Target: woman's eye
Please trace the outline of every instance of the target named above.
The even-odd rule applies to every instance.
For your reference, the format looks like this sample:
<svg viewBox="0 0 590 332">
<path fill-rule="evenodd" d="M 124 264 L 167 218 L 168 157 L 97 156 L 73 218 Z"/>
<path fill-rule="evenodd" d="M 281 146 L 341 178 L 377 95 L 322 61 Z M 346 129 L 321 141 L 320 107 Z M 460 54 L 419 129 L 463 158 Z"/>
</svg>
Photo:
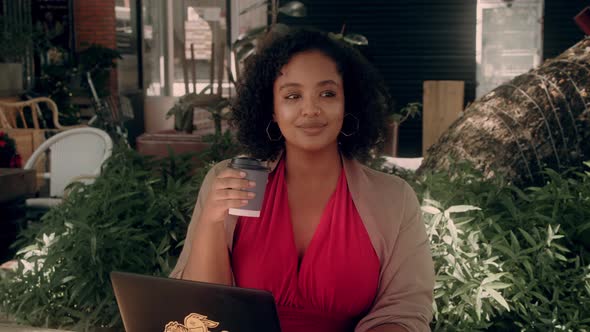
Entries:
<svg viewBox="0 0 590 332">
<path fill-rule="evenodd" d="M 300 97 L 300 95 L 296 94 L 292 94 L 288 95 L 284 98 L 288 100 L 293 100 L 301 98 Z"/>
<path fill-rule="evenodd" d="M 325 91 L 320 94 L 322 98 L 323 97 L 333 97 L 337 95 L 334 92 L 330 91 Z"/>
</svg>

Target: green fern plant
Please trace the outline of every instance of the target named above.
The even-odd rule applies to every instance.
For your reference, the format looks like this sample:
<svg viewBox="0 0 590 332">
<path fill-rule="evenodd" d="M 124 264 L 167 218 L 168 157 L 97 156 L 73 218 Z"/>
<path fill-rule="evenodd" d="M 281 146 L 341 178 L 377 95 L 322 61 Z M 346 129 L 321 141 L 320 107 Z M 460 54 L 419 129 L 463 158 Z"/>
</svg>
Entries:
<svg viewBox="0 0 590 332">
<path fill-rule="evenodd" d="M 17 253 L 18 269 L 12 276 L 8 276 L 0 284 L 0 301 L 3 311 L 15 317 L 18 322 L 36 326 L 63 327 L 84 331 L 97 327 L 122 327 L 109 279 L 109 274 L 113 269 L 153 275 L 168 275 L 179 253 L 203 173 L 191 174 L 190 156 L 174 156 L 161 160 L 146 158 L 129 149 L 120 147 L 107 162 L 101 175 L 92 186 L 76 183 L 70 187 L 70 194 L 63 204 L 51 210 L 43 217 L 39 226 L 29 230 L 20 243 L 30 243 Z"/>
</svg>

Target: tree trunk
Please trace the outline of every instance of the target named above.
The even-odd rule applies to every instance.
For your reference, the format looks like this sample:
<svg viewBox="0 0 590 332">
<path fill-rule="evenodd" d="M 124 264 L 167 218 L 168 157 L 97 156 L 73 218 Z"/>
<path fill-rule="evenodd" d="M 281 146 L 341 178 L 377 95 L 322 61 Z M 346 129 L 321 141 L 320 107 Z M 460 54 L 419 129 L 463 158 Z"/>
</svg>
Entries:
<svg viewBox="0 0 590 332">
<path fill-rule="evenodd" d="M 427 170 L 443 171 L 448 169 L 451 160 L 468 160 L 488 177 L 498 174 L 515 183 L 533 183 L 542 178 L 539 172 L 547 167 L 559 170 L 571 166 L 579 166 L 582 162 L 590 159 L 590 39 L 587 37 L 556 58 L 545 61 L 541 66 L 517 77 L 494 90 L 468 106 L 464 113 L 441 137 L 427 152 L 419 172 Z"/>
</svg>

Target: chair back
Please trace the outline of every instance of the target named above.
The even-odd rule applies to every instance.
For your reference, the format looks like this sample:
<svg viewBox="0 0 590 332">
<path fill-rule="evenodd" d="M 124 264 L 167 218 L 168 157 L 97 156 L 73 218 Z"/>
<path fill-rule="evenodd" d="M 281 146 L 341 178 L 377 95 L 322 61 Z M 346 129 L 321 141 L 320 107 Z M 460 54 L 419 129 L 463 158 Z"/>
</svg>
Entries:
<svg viewBox="0 0 590 332">
<path fill-rule="evenodd" d="M 0 113 L 2 113 L 0 117 L 0 127 L 9 128 L 19 128 L 19 120 L 22 128 L 29 128 L 25 112 L 26 110 L 30 111 L 34 129 L 47 128 L 43 123 L 44 122 L 41 109 L 39 105 L 45 103 L 52 114 L 52 118 L 53 124 L 56 129 L 66 129 L 74 126 L 62 126 L 59 121 L 59 113 L 57 105 L 52 99 L 45 97 L 38 97 L 26 101 L 8 102 L 0 101 Z"/>
<path fill-rule="evenodd" d="M 89 178 L 95 177 L 100 173 L 102 164 L 111 155 L 113 143 L 109 135 L 105 132 L 99 129 L 88 127 L 67 130 L 59 133 L 45 141 L 33 154 L 26 164 L 24 168 L 29 169 L 34 168 L 37 160 L 49 150 L 49 165 L 48 172 L 44 174 L 45 178 L 49 179 L 50 195 L 53 197 L 62 197 L 65 189 L 74 179 L 82 176 Z"/>
</svg>

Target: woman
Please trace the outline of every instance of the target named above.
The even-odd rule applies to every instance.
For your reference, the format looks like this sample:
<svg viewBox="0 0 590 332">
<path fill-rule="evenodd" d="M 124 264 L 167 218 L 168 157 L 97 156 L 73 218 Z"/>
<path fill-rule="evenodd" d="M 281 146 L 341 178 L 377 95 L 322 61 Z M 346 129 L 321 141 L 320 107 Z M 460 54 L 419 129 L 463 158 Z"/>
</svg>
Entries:
<svg viewBox="0 0 590 332">
<path fill-rule="evenodd" d="M 261 216 L 257 218 L 228 216 L 228 209 L 244 206 L 253 195 L 245 190 L 257 185 L 246 180 L 240 171 L 227 168 L 227 161 L 218 164 L 208 174 L 202 185 L 184 247 L 172 277 L 268 290 L 275 296 L 282 331 L 427 331 L 432 314 L 434 275 L 432 259 L 419 205 L 413 190 L 402 179 L 369 169 L 356 160 L 365 158 L 381 136 L 384 111 L 389 105 L 387 92 L 377 73 L 357 51 L 322 33 L 299 29 L 277 37 L 266 45 L 247 63 L 233 112 L 239 140 L 253 157 L 266 160 L 271 170 L 265 193 Z"/>
</svg>

